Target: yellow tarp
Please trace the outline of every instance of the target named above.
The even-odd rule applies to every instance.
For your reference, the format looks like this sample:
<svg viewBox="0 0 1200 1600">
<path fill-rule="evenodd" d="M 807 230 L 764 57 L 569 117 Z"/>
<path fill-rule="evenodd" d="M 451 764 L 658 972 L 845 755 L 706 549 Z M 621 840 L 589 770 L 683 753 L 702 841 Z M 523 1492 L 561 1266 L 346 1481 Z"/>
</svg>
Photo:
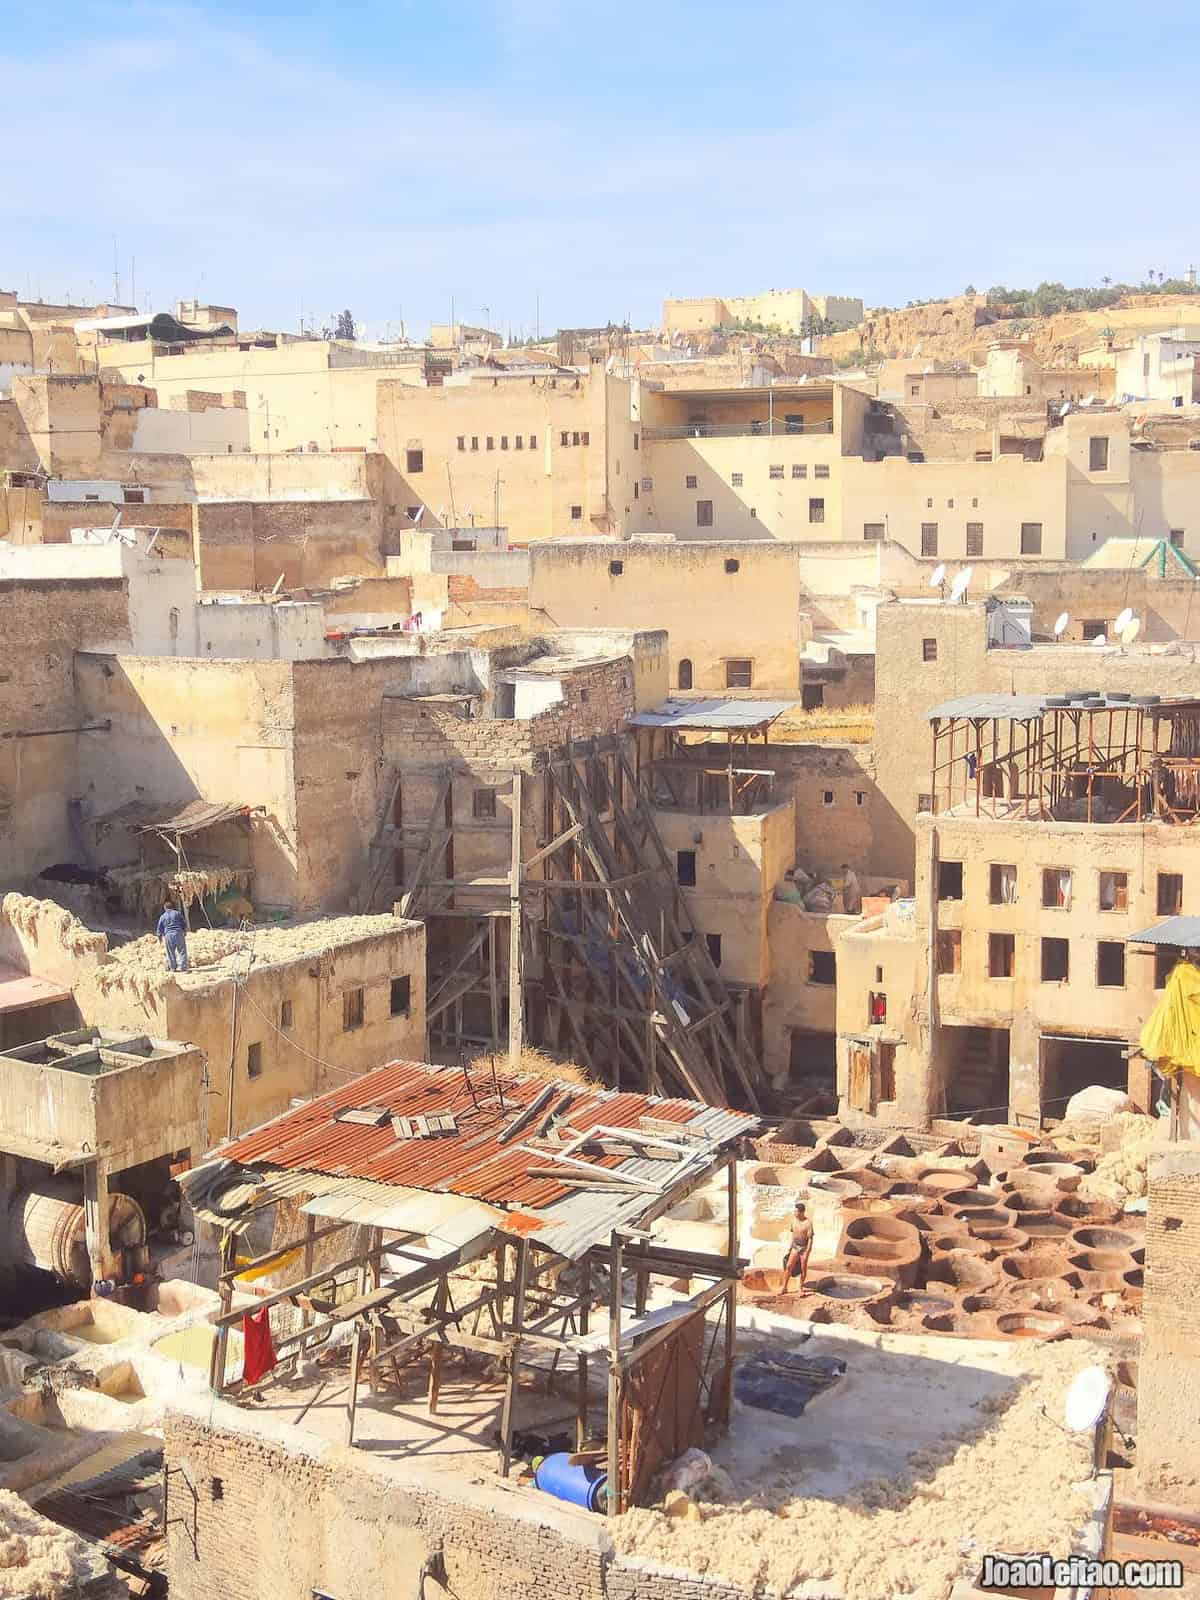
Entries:
<svg viewBox="0 0 1200 1600">
<path fill-rule="evenodd" d="M 1139 1041 L 1143 1055 L 1155 1062 L 1161 1072 L 1169 1075 L 1181 1069 L 1200 1076 L 1200 968 L 1191 962 L 1180 960 L 1169 975 L 1163 995 L 1143 1028 Z"/>
</svg>

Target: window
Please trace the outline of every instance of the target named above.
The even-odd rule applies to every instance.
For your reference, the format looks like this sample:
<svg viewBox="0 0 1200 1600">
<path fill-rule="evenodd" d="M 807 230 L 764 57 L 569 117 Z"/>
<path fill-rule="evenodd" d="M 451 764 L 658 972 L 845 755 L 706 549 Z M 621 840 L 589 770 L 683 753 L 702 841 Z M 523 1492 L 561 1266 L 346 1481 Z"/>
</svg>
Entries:
<svg viewBox="0 0 1200 1600">
<path fill-rule="evenodd" d="M 807 477 L 807 464 L 793 464 L 791 475 L 793 479 L 803 479 Z"/>
<path fill-rule="evenodd" d="M 1020 525 L 1020 552 L 1024 555 L 1040 555 L 1042 551 L 1042 523 L 1024 522 Z"/>
<path fill-rule="evenodd" d="M 726 661 L 725 666 L 726 688 L 742 688 L 749 689 L 752 685 L 752 661 L 748 659 L 731 659 Z"/>
<path fill-rule="evenodd" d="M 471 436 L 470 447 L 471 451 L 477 451 L 479 447 L 479 440 L 478 436 Z"/>
<path fill-rule="evenodd" d="M 509 449 L 508 436 L 500 436 L 500 447 L 503 451 Z"/>
<path fill-rule="evenodd" d="M 918 814 L 924 814 L 933 813 L 934 809 L 934 798 L 932 794 L 926 793 L 919 793 L 917 797 L 917 804 L 916 808 Z"/>
<path fill-rule="evenodd" d="M 486 436 L 485 443 L 486 450 L 490 451 L 494 449 L 494 440 L 493 436 Z"/>
<path fill-rule="evenodd" d="M 948 509 L 954 509 L 954 498 L 948 498 L 946 504 Z"/>
<path fill-rule="evenodd" d="M 1169 530 L 1169 540 L 1172 547 L 1183 550 L 1185 542 L 1185 530 L 1182 528 L 1173 528 Z"/>
<path fill-rule="evenodd" d="M 968 558 L 983 556 L 983 524 L 979 522 L 967 522 L 966 527 L 966 554 Z"/>
<path fill-rule="evenodd" d="M 249 1043 L 247 1047 L 246 1064 L 247 1078 L 252 1080 L 260 1077 L 262 1072 L 262 1048 L 261 1043 Z"/>
<path fill-rule="evenodd" d="M 833 951 L 811 950 L 809 956 L 808 981 L 813 984 L 824 985 L 836 985 L 836 957 Z"/>
<path fill-rule="evenodd" d="M 696 501 L 696 525 L 700 527 L 713 527 L 713 501 L 706 499 Z"/>
<path fill-rule="evenodd" d="M 583 509 L 581 505 L 575 504 L 570 507 L 570 516 L 572 521 L 577 521 L 582 520 L 583 513 Z"/>
<path fill-rule="evenodd" d="M 1041 982 L 1067 982 L 1069 977 L 1069 940 L 1059 937 L 1046 937 L 1041 940 Z"/>
<path fill-rule="evenodd" d="M 528 448 L 532 450 L 537 448 L 537 436 L 534 434 L 529 435 Z"/>
<path fill-rule="evenodd" d="M 1177 915 L 1182 913 L 1183 893 L 1183 875 L 1160 872 L 1157 877 L 1157 914 L 1161 916 Z"/>
<path fill-rule="evenodd" d="M 910 387 L 910 398 L 918 398 L 920 394 L 920 384 L 912 384 Z"/>
<path fill-rule="evenodd" d="M 784 464 L 773 464 L 769 466 L 769 478 L 772 480 L 783 480 L 785 475 Z"/>
<path fill-rule="evenodd" d="M 514 448 L 521 451 L 524 447 L 523 436 L 517 435 L 514 439 Z"/>
<path fill-rule="evenodd" d="M 682 690 L 691 690 L 693 686 L 693 672 L 692 661 L 688 658 L 682 658 L 678 664 L 678 687 Z"/>
<path fill-rule="evenodd" d="M 633 483 L 633 498 L 636 502 L 639 498 L 639 483 L 635 480 Z"/>
<path fill-rule="evenodd" d="M 564 431 L 560 435 L 560 442 L 561 446 L 568 446 L 570 440 L 570 436 L 568 432 Z"/>
<path fill-rule="evenodd" d="M 479 787 L 474 789 L 472 800 L 472 814 L 475 819 L 494 819 L 497 813 L 496 802 L 496 789 L 492 787 Z"/>
<path fill-rule="evenodd" d="M 934 522 L 921 523 L 920 535 L 921 539 L 921 557 L 936 557 L 938 553 L 938 524 Z"/>
<path fill-rule="evenodd" d="M 926 509 L 932 509 L 934 503 L 932 498 L 927 498 L 926 503 Z"/>
<path fill-rule="evenodd" d="M 1101 619 L 1089 619 L 1082 622 L 1082 637 L 1084 641 L 1097 639 L 1106 633 L 1106 623 Z"/>
<path fill-rule="evenodd" d="M 1071 905 L 1072 881 L 1072 874 L 1069 869 L 1050 868 L 1042 870 L 1042 908 L 1060 909 L 1069 910 Z"/>
<path fill-rule="evenodd" d="M 740 563 L 738 559 L 734 558 L 727 558 L 724 562 L 724 570 L 726 574 L 736 574 L 740 569 Z"/>
<path fill-rule="evenodd" d="M 720 934 L 705 934 L 705 941 L 710 958 L 714 966 L 720 968 L 722 955 L 722 942 Z"/>
<path fill-rule="evenodd" d="M 1109 460 L 1109 439 L 1104 436 L 1092 436 L 1089 440 L 1089 471 L 1107 471 Z"/>
<path fill-rule="evenodd" d="M 814 477 L 818 479 L 828 479 L 830 475 L 830 469 L 828 464 L 819 463 L 814 466 Z"/>
<path fill-rule="evenodd" d="M 866 795 L 864 791 L 854 791 L 855 805 L 861 807 L 865 805 Z"/>
<path fill-rule="evenodd" d="M 639 434 L 635 431 L 632 437 L 632 446 L 635 451 L 639 449 Z"/>
<path fill-rule="evenodd" d="M 1125 872 L 1102 872 L 1099 876 L 1099 896 L 1098 903 L 1100 911 L 1123 911 L 1128 909 L 1128 878 Z"/>
<path fill-rule="evenodd" d="M 989 871 L 989 902 L 994 905 L 1015 903 L 1017 899 L 1017 867 L 1012 864 L 991 864 Z"/>
<path fill-rule="evenodd" d="M 943 860 L 938 863 L 938 901 L 961 900 L 963 896 L 963 863 L 959 861 Z"/>
<path fill-rule="evenodd" d="M 579 437 L 582 445 L 586 447 L 590 445 L 590 433 L 587 431 L 583 431 Z"/>
<path fill-rule="evenodd" d="M 653 479 L 650 477 L 643 477 L 641 480 L 641 489 L 645 492 L 649 493 L 653 491 Z"/>
<path fill-rule="evenodd" d="M 623 575 L 623 560 L 612 560 L 609 564 L 609 572 L 611 576 L 617 577 Z"/>
<path fill-rule="evenodd" d="M 343 1031 L 351 1031 L 364 1026 L 364 1004 L 365 990 L 361 987 L 344 990 L 343 996 Z"/>
<path fill-rule="evenodd" d="M 143 488 L 123 488 L 123 502 L 127 504 L 146 504 L 146 490 Z"/>
<path fill-rule="evenodd" d="M 290 1029 L 293 1024 L 293 1003 L 290 999 L 286 999 L 281 1002 L 280 1009 L 280 1021 L 279 1025 L 282 1030 Z"/>
<path fill-rule="evenodd" d="M 1125 987 L 1125 944 L 1120 941 L 1099 941 L 1097 945 L 1096 982 L 1098 987 Z"/>
<path fill-rule="evenodd" d="M 406 471 L 410 474 L 423 472 L 423 449 L 410 449 L 406 450 Z"/>
<path fill-rule="evenodd" d="M 940 975 L 953 975 L 961 972 L 961 931 L 956 929 L 939 931 L 937 935 L 937 970 Z"/>
<path fill-rule="evenodd" d="M 733 472 L 731 475 L 731 486 L 737 488 L 743 487 L 744 477 L 742 472 Z"/>
<path fill-rule="evenodd" d="M 827 789 L 822 791 L 822 804 L 826 807 L 832 807 L 835 802 L 835 792 Z"/>
<path fill-rule="evenodd" d="M 466 447 L 466 436 L 461 436 L 457 436 L 457 449 L 460 451 L 464 451 Z"/>
<path fill-rule="evenodd" d="M 393 977 L 390 983 L 390 1016 L 406 1016 L 410 1013 L 411 997 L 411 980 L 409 976 Z"/>
<path fill-rule="evenodd" d="M 866 542 L 878 542 L 884 540 L 885 528 L 885 523 L 864 523 L 863 528 L 863 537 Z"/>
<path fill-rule="evenodd" d="M 677 882 L 680 886 L 687 887 L 696 886 L 696 852 L 692 850 L 677 850 L 676 855 L 676 870 Z"/>
<path fill-rule="evenodd" d="M 819 524 L 825 521 L 825 503 L 823 498 L 809 498 L 809 524 Z"/>
<path fill-rule="evenodd" d="M 406 507 L 406 514 L 411 522 L 415 523 L 418 519 L 421 513 L 421 505 L 415 505 Z"/>
<path fill-rule="evenodd" d="M 868 1023 L 873 1026 L 886 1024 L 887 1019 L 887 998 L 885 993 L 873 991 L 868 993 Z"/>
<path fill-rule="evenodd" d="M 755 506 L 751 506 L 749 512 L 751 519 L 757 519 L 757 511 Z"/>
<path fill-rule="evenodd" d="M 991 933 L 988 940 L 988 974 L 991 978 L 1012 979 L 1014 972 L 1015 941 L 1013 934 Z"/>
<path fill-rule="evenodd" d="M 689 474 L 685 478 L 685 486 L 689 489 L 695 489 L 698 485 L 698 481 L 696 475 Z"/>
<path fill-rule="evenodd" d="M 824 683 L 811 683 L 801 685 L 802 709 L 807 710 L 814 710 L 824 705 Z"/>
<path fill-rule="evenodd" d="M 922 639 L 922 660 L 925 662 L 932 662 L 938 660 L 938 642 L 936 638 L 927 638 Z"/>
</svg>

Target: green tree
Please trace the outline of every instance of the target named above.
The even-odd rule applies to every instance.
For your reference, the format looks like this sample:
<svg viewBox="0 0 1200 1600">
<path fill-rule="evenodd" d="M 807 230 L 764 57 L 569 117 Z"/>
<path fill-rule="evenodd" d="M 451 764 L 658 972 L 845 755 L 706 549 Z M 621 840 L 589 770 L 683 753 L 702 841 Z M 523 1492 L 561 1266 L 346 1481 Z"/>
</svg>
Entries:
<svg viewBox="0 0 1200 1600">
<path fill-rule="evenodd" d="M 353 341 L 357 340 L 357 331 L 355 321 L 350 310 L 346 308 L 337 315 L 334 331 L 334 337 L 342 340 Z"/>
</svg>

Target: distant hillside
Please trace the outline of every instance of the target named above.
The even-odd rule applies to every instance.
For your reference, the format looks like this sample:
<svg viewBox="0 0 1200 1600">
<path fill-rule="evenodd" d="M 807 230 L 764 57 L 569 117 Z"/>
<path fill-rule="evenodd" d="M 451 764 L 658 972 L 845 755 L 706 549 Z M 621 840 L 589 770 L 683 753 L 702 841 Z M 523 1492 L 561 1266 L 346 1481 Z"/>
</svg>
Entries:
<svg viewBox="0 0 1200 1600">
<path fill-rule="evenodd" d="M 914 307 L 874 313 L 856 328 L 818 341 L 819 352 L 845 364 L 859 356 L 871 360 L 912 355 L 923 361 L 982 361 L 991 342 L 1012 339 L 1028 342 L 1041 361 L 1054 364 L 1071 364 L 1080 350 L 1098 341 L 1108 329 L 1120 337 L 1176 323 L 1200 325 L 1200 288 L 1182 292 L 1133 292 L 1121 294 L 1115 303 L 1094 309 L 1065 310 L 1046 315 L 1031 314 L 1025 298 L 990 303 L 984 294 L 970 294 Z M 1098 298 L 1109 298 L 1103 291 L 1063 291 L 1063 296 L 1093 294 Z"/>
</svg>

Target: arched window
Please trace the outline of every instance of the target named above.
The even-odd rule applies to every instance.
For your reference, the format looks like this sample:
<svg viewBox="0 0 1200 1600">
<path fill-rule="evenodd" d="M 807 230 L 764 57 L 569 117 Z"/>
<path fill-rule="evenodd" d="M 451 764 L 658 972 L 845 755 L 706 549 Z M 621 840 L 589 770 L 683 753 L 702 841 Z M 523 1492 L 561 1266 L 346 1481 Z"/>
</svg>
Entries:
<svg viewBox="0 0 1200 1600">
<path fill-rule="evenodd" d="M 693 683 L 693 672 L 691 659 L 683 658 L 678 663 L 678 687 L 682 690 L 691 690 Z"/>
</svg>

